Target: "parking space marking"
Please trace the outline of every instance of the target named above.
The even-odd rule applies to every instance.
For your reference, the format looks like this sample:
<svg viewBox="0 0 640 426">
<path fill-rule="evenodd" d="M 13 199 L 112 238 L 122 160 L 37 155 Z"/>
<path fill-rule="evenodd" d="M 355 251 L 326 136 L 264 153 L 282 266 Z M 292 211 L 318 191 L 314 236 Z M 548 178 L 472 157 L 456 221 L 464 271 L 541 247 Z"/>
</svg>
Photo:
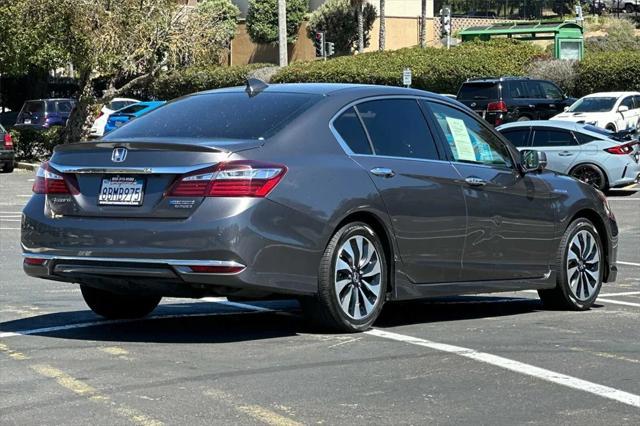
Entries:
<svg viewBox="0 0 640 426">
<path fill-rule="evenodd" d="M 163 422 L 156 420 L 141 412 L 128 406 L 115 403 L 107 396 L 102 394 L 96 389 L 84 382 L 75 378 L 56 368 L 46 364 L 31 365 L 31 369 L 42 376 L 54 379 L 59 385 L 76 394 L 85 397 L 94 402 L 99 402 L 109 404 L 110 408 L 116 413 L 132 422 L 141 426 L 162 426 Z"/>
<path fill-rule="evenodd" d="M 640 267 L 640 263 L 629 262 L 621 261 L 617 261 L 616 263 L 618 264 L 630 266 L 635 266 Z"/>
<path fill-rule="evenodd" d="M 19 230 L 22 228 L 6 227 L 0 227 L 0 230 Z"/>
<path fill-rule="evenodd" d="M 608 196 L 607 201 L 640 201 L 640 198 L 619 197 L 609 197 Z"/>
<path fill-rule="evenodd" d="M 10 357 L 15 360 L 17 360 L 21 361 L 29 359 L 29 357 L 21 352 L 15 351 L 9 348 L 6 344 L 2 343 L 0 343 L 0 352 L 7 354 Z"/>
<path fill-rule="evenodd" d="M 249 405 L 236 402 L 236 398 L 228 393 L 215 389 L 208 389 L 203 392 L 203 394 L 232 408 L 237 411 L 242 413 L 262 423 L 272 426 L 301 426 L 303 424 L 284 416 L 262 406 L 254 404 L 249 404 Z"/>
<path fill-rule="evenodd" d="M 443 352 L 450 353 L 522 374 L 533 377 L 605 398 L 617 401 L 636 408 L 640 408 L 640 395 L 634 394 L 577 378 L 517 361 L 467 348 L 434 342 L 406 335 L 376 329 L 372 329 L 364 333 L 377 337 L 424 347 Z"/>
<path fill-rule="evenodd" d="M 633 363 L 640 364 L 640 360 L 626 357 L 619 355 L 606 352 L 593 351 L 577 347 L 572 347 L 571 350 L 573 351 L 586 353 L 605 358 L 612 359 Z"/>
<path fill-rule="evenodd" d="M 597 300 L 598 302 L 602 302 L 627 306 L 636 307 L 640 307 L 640 303 L 635 303 L 623 301 L 614 300 L 606 298 L 602 298 L 598 297 Z"/>
<path fill-rule="evenodd" d="M 606 294 L 600 293 L 599 298 L 600 296 L 609 297 L 621 296 L 636 295 L 640 295 L 640 291 L 631 291 L 629 292 L 609 293 Z"/>
</svg>

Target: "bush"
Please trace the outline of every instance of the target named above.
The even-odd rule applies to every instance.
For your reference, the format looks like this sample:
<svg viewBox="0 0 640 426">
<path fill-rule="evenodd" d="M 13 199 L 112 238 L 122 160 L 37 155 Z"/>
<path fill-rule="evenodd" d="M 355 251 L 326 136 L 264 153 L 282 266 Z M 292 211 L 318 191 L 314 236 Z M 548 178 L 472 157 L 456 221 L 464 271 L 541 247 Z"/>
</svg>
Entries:
<svg viewBox="0 0 640 426">
<path fill-rule="evenodd" d="M 29 128 L 14 128 L 10 130 L 11 135 L 13 140 L 16 158 L 21 161 L 42 161 L 47 159 L 52 153 L 55 146 L 63 142 L 62 137 L 63 127 L 58 126 L 45 130 L 37 130 Z"/>
<path fill-rule="evenodd" d="M 579 63 L 576 87 L 577 95 L 582 96 L 591 93 L 605 91 L 640 91 L 640 51 L 634 51 L 609 52 L 593 53 L 586 55 L 585 59 Z"/>
<path fill-rule="evenodd" d="M 273 82 L 333 82 L 393 85 L 398 86 L 402 85 L 402 70 L 407 67 L 411 68 L 413 73 L 413 87 L 443 93 L 456 93 L 462 82 L 469 78 L 496 76 L 524 76 L 529 65 L 534 60 L 545 56 L 541 48 L 530 43 L 521 43 L 511 40 L 496 40 L 489 42 L 476 42 L 464 43 L 449 50 L 437 48 L 407 48 L 394 51 L 374 52 L 348 57 L 342 57 L 327 61 L 320 61 L 297 63 L 283 69 L 274 77 Z"/>
<path fill-rule="evenodd" d="M 350 0 L 329 0 L 310 15 L 308 30 L 309 37 L 313 39 L 315 32 L 325 32 L 326 41 L 334 42 L 337 55 L 349 54 L 356 46 L 358 38 L 358 30 L 356 10 L 350 4 Z M 375 7 L 368 3 L 363 8 L 364 33 L 365 47 L 369 45 L 370 38 L 369 33 L 376 19 L 377 13 Z"/>
<path fill-rule="evenodd" d="M 578 62 L 576 61 L 551 59 L 549 60 L 543 60 L 535 61 L 529 66 L 528 75 L 533 78 L 548 80 L 553 81 L 567 93 L 572 94 L 576 94 L 577 70 Z"/>
<path fill-rule="evenodd" d="M 640 49 L 640 38 L 635 35 L 635 26 L 631 21 L 624 19 L 606 19 L 603 23 L 600 29 L 606 33 L 606 36 L 599 36 L 589 37 L 585 39 L 585 47 L 586 51 L 591 53 L 598 52 L 631 50 L 636 50 Z"/>
<path fill-rule="evenodd" d="M 183 96 L 195 92 L 220 88 L 244 85 L 248 76 L 252 74 L 255 70 L 270 66 L 266 64 L 252 64 L 248 65 L 209 67 L 190 67 L 174 70 L 159 76 L 148 86 L 142 86 L 132 89 L 131 94 L 144 99 L 154 99 L 169 100 Z"/>
<path fill-rule="evenodd" d="M 251 39 L 256 43 L 278 43 L 278 0 L 250 0 L 246 20 L 247 30 Z M 296 40 L 299 27 L 309 9 L 309 0 L 288 0 L 286 5 L 288 42 L 293 44 Z"/>
</svg>

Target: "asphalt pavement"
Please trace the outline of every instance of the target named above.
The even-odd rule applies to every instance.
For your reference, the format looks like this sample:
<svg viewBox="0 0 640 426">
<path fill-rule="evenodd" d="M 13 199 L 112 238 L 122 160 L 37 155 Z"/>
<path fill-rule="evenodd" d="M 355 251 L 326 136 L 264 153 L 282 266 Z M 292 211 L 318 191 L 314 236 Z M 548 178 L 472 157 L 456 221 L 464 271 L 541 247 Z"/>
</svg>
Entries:
<svg viewBox="0 0 640 426">
<path fill-rule="evenodd" d="M 0 177 L 0 424 L 103 425 L 219 424 L 276 425 L 323 424 L 522 424 L 639 425 L 640 413 L 640 192 L 631 189 L 612 192 L 609 199 L 621 229 L 618 282 L 604 285 L 596 306 L 588 312 L 545 311 L 534 292 L 525 292 L 446 298 L 388 306 L 372 331 L 360 334 L 320 334 L 305 322 L 295 301 L 231 303 L 222 298 L 198 300 L 166 299 L 148 320 L 106 322 L 87 309 L 76 285 L 33 279 L 22 273 L 19 238 L 20 212 L 30 196 L 33 172 L 19 170 Z"/>
</svg>

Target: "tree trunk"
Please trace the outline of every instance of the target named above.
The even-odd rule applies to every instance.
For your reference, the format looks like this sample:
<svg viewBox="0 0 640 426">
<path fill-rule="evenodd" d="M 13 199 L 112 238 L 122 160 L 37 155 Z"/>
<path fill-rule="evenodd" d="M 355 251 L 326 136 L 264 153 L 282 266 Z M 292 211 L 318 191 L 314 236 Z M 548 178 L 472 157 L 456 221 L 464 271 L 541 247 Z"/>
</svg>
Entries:
<svg viewBox="0 0 640 426">
<path fill-rule="evenodd" d="M 358 34 L 358 52 L 363 54 L 364 50 L 364 30 L 363 9 L 363 5 L 361 4 L 357 6 L 357 12 Z"/>
<path fill-rule="evenodd" d="M 426 30 L 427 8 L 427 0 L 421 0 L 421 12 L 420 29 L 419 33 L 420 43 L 420 47 L 422 48 L 426 47 Z"/>
<path fill-rule="evenodd" d="M 385 0 L 380 0 L 379 23 L 379 51 L 385 51 L 386 33 L 386 24 L 385 19 L 386 21 L 385 12 Z"/>
<path fill-rule="evenodd" d="M 76 105 L 69 118 L 62 136 L 64 144 L 78 142 L 88 137 L 89 130 L 91 126 L 93 117 L 91 116 L 90 111 L 95 102 L 91 80 L 91 70 L 85 70 L 80 73 L 79 84 L 79 95 Z"/>
</svg>

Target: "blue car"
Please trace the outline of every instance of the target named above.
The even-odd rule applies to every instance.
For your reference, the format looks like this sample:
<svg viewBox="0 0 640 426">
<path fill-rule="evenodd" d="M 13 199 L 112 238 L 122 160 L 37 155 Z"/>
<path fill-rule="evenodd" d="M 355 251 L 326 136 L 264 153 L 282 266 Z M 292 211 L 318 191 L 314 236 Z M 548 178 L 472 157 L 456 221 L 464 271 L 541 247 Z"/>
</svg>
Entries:
<svg viewBox="0 0 640 426">
<path fill-rule="evenodd" d="M 105 127 L 105 134 L 110 132 L 122 126 L 128 122 L 134 119 L 144 115 L 153 110 L 165 104 L 167 101 L 151 101 L 147 102 L 139 102 L 121 109 L 111 114 Z"/>
</svg>

